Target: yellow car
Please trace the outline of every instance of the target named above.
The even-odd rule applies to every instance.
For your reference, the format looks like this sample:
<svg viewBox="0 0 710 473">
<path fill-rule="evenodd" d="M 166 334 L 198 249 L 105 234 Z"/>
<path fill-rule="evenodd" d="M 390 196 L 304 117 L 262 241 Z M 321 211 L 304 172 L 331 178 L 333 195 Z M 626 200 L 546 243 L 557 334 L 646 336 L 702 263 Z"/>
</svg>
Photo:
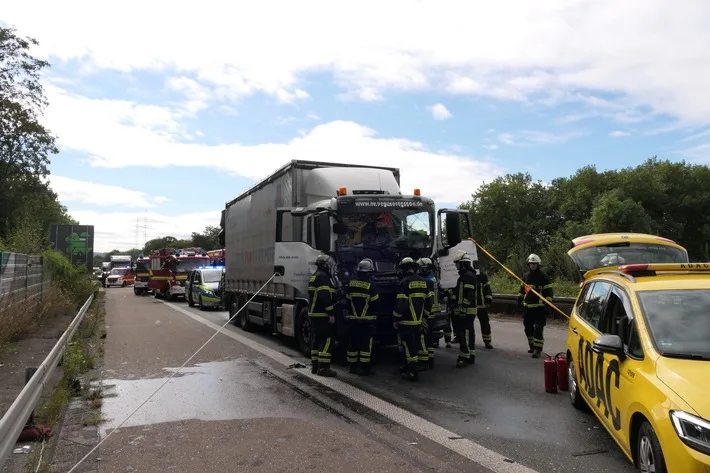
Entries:
<svg viewBox="0 0 710 473">
<path fill-rule="evenodd" d="M 567 349 L 570 402 L 577 408 L 590 408 L 639 471 L 662 473 L 710 473 L 710 263 L 687 263 L 687 251 L 669 240 L 649 242 L 650 235 L 618 235 L 610 246 L 609 236 L 579 245 L 568 252 L 585 276 L 581 291 L 572 312 L 568 330 Z M 602 260 L 612 252 L 625 260 L 624 265 L 603 267 Z M 652 261 L 681 260 L 647 264 L 637 260 Z M 587 261 L 587 266 L 579 267 L 580 261 Z M 597 258 L 596 269 L 592 256 Z"/>
</svg>

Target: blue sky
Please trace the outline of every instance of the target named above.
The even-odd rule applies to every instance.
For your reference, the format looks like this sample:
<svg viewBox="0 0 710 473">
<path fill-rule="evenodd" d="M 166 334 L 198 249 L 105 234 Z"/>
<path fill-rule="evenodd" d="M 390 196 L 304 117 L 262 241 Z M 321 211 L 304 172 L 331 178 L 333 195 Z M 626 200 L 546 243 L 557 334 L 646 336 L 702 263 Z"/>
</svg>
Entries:
<svg viewBox="0 0 710 473">
<path fill-rule="evenodd" d="M 96 250 L 127 249 L 159 235 L 183 236 L 218 223 L 222 205 L 257 180 L 294 158 L 400 166 L 405 190 L 418 186 L 440 206 L 460 204 L 482 183 L 506 172 L 528 172 L 542 181 L 570 175 L 588 163 L 604 170 L 637 165 L 651 156 L 704 163 L 710 155 L 710 60 L 704 50 L 710 35 L 703 20 L 710 17 L 708 1 L 688 0 L 677 5 L 659 0 L 620 3 L 609 0 L 552 1 L 536 6 L 521 0 L 476 7 L 468 2 L 356 2 L 344 16 L 333 3 L 317 0 L 294 3 L 276 0 L 227 7 L 220 2 L 190 3 L 171 2 L 171 7 L 127 1 L 120 11 L 79 3 L 72 12 L 54 2 L 5 5 L 0 22 L 41 41 L 35 53 L 53 63 L 43 79 L 50 105 L 43 120 L 59 138 L 61 152 L 53 158 L 50 182 L 62 202 L 81 223 L 96 225 Z"/>
</svg>

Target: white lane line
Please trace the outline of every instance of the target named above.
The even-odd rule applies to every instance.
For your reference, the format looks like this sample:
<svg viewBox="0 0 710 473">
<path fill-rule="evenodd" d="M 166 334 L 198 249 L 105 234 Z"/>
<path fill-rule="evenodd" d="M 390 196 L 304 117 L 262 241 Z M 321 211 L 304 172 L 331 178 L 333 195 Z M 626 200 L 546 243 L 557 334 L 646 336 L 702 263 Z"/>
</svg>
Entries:
<svg viewBox="0 0 710 473">
<path fill-rule="evenodd" d="M 311 374 L 309 369 L 300 368 L 299 372 L 309 377 L 322 385 L 327 387 L 411 430 L 496 473 L 540 473 L 536 471 L 518 463 L 511 463 L 510 459 L 471 440 L 463 438 L 459 435 L 443 428 L 360 389 L 334 378 L 326 378 Z M 299 361 L 271 348 L 240 334 L 227 330 L 222 330 L 221 333 L 239 342 L 285 366 L 289 366 Z M 221 329 L 221 325 L 216 324 L 176 304 L 160 301 L 175 310 L 217 331 Z"/>
</svg>

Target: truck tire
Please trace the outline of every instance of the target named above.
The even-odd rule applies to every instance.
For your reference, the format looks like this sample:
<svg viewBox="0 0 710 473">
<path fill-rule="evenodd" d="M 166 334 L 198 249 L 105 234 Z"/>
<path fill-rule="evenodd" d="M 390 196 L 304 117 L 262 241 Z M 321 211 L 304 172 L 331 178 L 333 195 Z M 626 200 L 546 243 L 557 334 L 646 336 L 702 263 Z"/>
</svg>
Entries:
<svg viewBox="0 0 710 473">
<path fill-rule="evenodd" d="M 299 348 L 303 354 L 310 358 L 311 344 L 311 322 L 308 316 L 308 312 L 307 307 L 302 307 L 299 311 L 296 326 L 296 339 Z"/>
<path fill-rule="evenodd" d="M 239 299 L 237 295 L 231 294 L 227 296 L 227 308 L 232 325 L 238 326 L 238 317 L 234 317 L 237 312 L 238 312 L 239 308 Z"/>
<path fill-rule="evenodd" d="M 248 307 L 246 307 L 247 300 L 246 296 L 242 295 L 239 298 L 239 307 L 243 309 L 237 318 L 240 327 L 245 331 L 251 331 L 253 324 L 249 321 L 248 316 Z"/>
</svg>

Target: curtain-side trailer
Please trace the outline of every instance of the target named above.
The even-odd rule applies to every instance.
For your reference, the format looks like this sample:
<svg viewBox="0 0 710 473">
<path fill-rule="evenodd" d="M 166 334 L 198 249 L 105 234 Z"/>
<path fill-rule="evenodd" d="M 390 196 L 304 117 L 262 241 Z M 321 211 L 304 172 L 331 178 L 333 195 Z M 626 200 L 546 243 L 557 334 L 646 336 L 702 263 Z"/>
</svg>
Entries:
<svg viewBox="0 0 710 473">
<path fill-rule="evenodd" d="M 296 338 L 302 351 L 307 354 L 310 349 L 310 325 L 307 315 L 309 277 L 315 269 L 314 260 L 320 252 L 331 256 L 331 269 L 341 298 L 359 260 L 370 258 L 375 265 L 374 281 L 379 289 L 380 301 L 377 306 L 377 344 L 396 344 L 396 334 L 392 325 L 392 312 L 400 279 L 398 264 L 404 257 L 432 257 L 438 262 L 443 288 L 454 287 L 457 275 L 452 260 L 458 250 L 467 251 L 477 260 L 475 245 L 467 237 L 472 233 L 468 211 L 441 209 L 437 214 L 433 201 L 414 189 L 413 195 L 401 195 L 399 169 L 393 168 L 293 160 L 225 205 L 222 215 L 220 238 L 225 250 L 225 305 L 232 316 L 259 292 L 234 321 L 246 331 L 255 325 L 270 327 L 273 332 Z M 347 335 L 347 306 L 338 306 L 336 313 L 336 331 L 340 341 Z M 445 315 L 439 313 L 434 327 L 444 327 Z"/>
</svg>

